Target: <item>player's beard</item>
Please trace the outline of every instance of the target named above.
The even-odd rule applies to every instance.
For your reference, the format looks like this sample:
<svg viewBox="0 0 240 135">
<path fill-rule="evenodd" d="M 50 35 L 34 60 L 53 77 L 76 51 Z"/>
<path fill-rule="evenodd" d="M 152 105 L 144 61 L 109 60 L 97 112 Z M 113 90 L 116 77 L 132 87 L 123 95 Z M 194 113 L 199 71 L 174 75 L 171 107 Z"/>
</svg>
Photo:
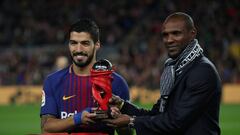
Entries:
<svg viewBox="0 0 240 135">
<path fill-rule="evenodd" d="M 94 57 L 94 55 L 95 47 L 90 55 L 86 54 L 88 53 L 80 52 L 76 52 L 71 55 L 71 58 L 74 64 L 79 67 L 82 68 L 83 68 L 89 65 L 92 61 Z M 79 55 L 86 56 L 87 58 L 87 60 L 85 61 L 77 61 L 72 57 Z"/>
</svg>

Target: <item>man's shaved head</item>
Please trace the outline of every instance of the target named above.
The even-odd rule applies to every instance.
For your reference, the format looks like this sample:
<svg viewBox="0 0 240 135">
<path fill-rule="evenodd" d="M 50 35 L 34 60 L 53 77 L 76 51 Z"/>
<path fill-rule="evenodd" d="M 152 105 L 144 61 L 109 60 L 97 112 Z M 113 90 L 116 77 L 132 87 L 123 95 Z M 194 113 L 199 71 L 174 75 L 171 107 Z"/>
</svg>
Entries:
<svg viewBox="0 0 240 135">
<path fill-rule="evenodd" d="M 176 12 L 170 15 L 165 19 L 164 23 L 168 22 L 170 20 L 180 20 L 184 21 L 186 25 L 185 25 L 188 30 L 196 29 L 195 28 L 194 23 L 192 18 L 187 14 L 182 12 Z"/>
</svg>

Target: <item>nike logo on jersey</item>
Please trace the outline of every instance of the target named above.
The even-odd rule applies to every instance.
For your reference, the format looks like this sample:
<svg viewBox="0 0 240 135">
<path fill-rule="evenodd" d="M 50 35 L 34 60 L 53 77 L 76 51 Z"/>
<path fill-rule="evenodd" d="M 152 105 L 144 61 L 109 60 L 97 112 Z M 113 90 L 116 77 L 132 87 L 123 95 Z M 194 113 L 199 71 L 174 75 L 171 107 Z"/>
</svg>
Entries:
<svg viewBox="0 0 240 135">
<path fill-rule="evenodd" d="M 63 100 L 67 100 L 72 98 L 76 96 L 77 95 L 65 96 L 64 94 L 63 99 Z"/>
</svg>

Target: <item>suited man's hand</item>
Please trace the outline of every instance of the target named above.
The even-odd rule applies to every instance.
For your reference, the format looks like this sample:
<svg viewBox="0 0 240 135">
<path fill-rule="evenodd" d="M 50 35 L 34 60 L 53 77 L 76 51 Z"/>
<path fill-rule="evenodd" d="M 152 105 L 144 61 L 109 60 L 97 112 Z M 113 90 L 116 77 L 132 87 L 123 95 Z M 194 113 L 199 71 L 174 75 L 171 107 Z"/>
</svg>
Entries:
<svg viewBox="0 0 240 135">
<path fill-rule="evenodd" d="M 112 107 L 110 107 L 110 109 L 111 113 L 110 113 L 113 119 L 114 118 L 118 118 L 121 114 L 120 110 L 118 108 L 114 106 Z"/>
<path fill-rule="evenodd" d="M 109 99 L 109 106 L 112 107 L 114 106 L 117 107 L 120 111 L 124 103 L 124 100 L 119 97 L 120 96 L 112 95 L 112 98 Z"/>
<path fill-rule="evenodd" d="M 127 127 L 130 121 L 130 116 L 129 116 L 125 114 L 119 114 L 117 118 L 113 119 L 106 119 L 102 121 L 106 122 L 107 125 L 111 127 L 118 128 L 123 127 Z"/>
</svg>

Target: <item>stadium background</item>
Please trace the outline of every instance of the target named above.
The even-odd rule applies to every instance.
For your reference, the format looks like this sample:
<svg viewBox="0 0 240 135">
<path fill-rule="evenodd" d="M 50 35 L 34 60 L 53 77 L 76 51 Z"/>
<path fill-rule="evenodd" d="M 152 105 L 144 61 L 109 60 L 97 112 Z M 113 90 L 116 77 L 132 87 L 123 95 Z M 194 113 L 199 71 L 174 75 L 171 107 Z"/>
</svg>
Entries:
<svg viewBox="0 0 240 135">
<path fill-rule="evenodd" d="M 199 1 L 195 0 L 120 0 L 116 1 L 110 0 L 53 0 L 49 1 L 45 0 L 2 0 L 0 3 L 0 109 L 0 134 L 8 135 L 13 134 L 21 134 L 40 133 L 40 121 L 39 114 L 40 94 L 41 86 L 46 75 L 61 68 L 69 61 L 68 50 L 65 40 L 65 34 L 69 25 L 79 18 L 86 17 L 94 19 L 100 27 L 102 47 L 98 55 L 99 58 L 107 58 L 117 67 L 117 71 L 125 77 L 131 89 L 131 100 L 141 106 L 149 108 L 158 96 L 159 82 L 164 61 L 167 56 L 162 43 L 160 34 L 162 22 L 166 16 L 175 11 L 182 11 L 191 15 L 195 21 L 198 31 L 198 38 L 201 45 L 205 51 L 204 53 L 214 62 L 221 76 L 222 82 L 224 86 L 220 117 L 222 132 L 223 135 L 236 135 L 240 133 L 240 26 L 240 4 L 239 0 L 203 0 Z"/>
</svg>

